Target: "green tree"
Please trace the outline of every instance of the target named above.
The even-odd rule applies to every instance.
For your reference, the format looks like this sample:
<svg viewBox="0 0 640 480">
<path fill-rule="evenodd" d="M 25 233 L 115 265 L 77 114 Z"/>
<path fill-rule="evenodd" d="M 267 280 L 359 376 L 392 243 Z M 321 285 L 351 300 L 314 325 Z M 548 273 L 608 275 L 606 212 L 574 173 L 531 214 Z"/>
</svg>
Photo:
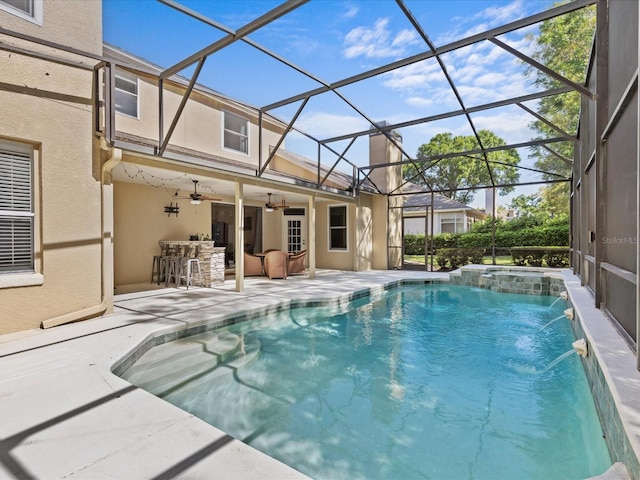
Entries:
<svg viewBox="0 0 640 480">
<path fill-rule="evenodd" d="M 491 178 L 487 165 L 482 155 L 462 155 L 450 158 L 438 159 L 439 155 L 477 150 L 479 146 L 475 136 L 454 136 L 451 132 L 436 134 L 429 142 L 419 147 L 417 154 L 417 158 L 432 157 L 437 158 L 418 165 L 421 175 L 414 165 L 404 165 L 403 170 L 404 179 L 421 185 L 428 186 L 457 201 L 467 204 L 471 202 L 480 187 L 492 185 Z M 487 158 L 495 184 L 507 184 L 516 183 L 519 178 L 519 174 L 515 166 L 520 162 L 520 157 L 515 149 L 487 153 Z M 478 134 L 484 147 L 494 147 L 506 145 L 505 141 L 488 130 L 480 130 Z M 513 186 L 498 189 L 500 195 L 505 195 L 513 190 Z M 465 188 L 469 190 L 460 190 Z"/>
<path fill-rule="evenodd" d="M 542 22 L 536 39 L 537 47 L 532 56 L 537 61 L 567 78 L 579 84 L 584 84 L 595 29 L 596 13 L 595 6 L 591 6 Z M 568 133 L 574 134 L 577 129 L 581 105 L 581 95 L 578 91 L 540 99 L 538 111 L 542 116 Z M 536 168 L 550 173 L 542 176 L 546 180 L 558 179 L 556 174 L 568 177 L 571 172 L 571 164 L 552 154 L 541 147 L 533 148 L 533 155 L 536 159 Z M 556 215 L 568 214 L 569 183 L 560 183 L 543 187 L 540 193 L 542 204 L 550 208 L 549 212 Z M 541 71 L 532 67 L 527 69 L 528 75 L 533 77 L 535 85 L 548 89 L 563 86 L 560 82 L 550 77 Z M 540 138 L 558 137 L 559 133 L 543 122 L 537 120 L 532 123 L 532 127 L 540 133 Z M 573 142 L 562 142 L 550 146 L 558 153 L 570 161 L 573 157 Z"/>
<path fill-rule="evenodd" d="M 540 207 L 539 207 L 541 199 L 539 195 L 535 194 L 531 195 L 526 195 L 522 194 L 512 198 L 510 205 L 511 208 L 515 209 L 517 217 L 532 216 L 537 216 L 540 212 Z"/>
</svg>

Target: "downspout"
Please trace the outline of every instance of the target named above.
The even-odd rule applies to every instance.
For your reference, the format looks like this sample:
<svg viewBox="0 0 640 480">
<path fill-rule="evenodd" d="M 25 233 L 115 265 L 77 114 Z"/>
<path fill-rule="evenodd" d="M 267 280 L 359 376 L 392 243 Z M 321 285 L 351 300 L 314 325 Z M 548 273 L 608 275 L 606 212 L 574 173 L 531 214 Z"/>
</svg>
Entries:
<svg viewBox="0 0 640 480">
<path fill-rule="evenodd" d="M 41 323 L 41 328 L 45 329 L 65 324 L 100 316 L 113 308 L 113 254 L 112 241 L 113 207 L 112 185 L 111 172 L 115 166 L 119 164 L 122 158 L 122 149 L 108 147 L 103 137 L 100 142 L 100 151 L 104 150 L 109 152 L 109 156 L 102 166 L 101 171 L 101 269 L 102 276 L 101 281 L 101 303 L 94 306 L 46 320 Z M 108 202 L 104 198 L 108 196 Z"/>
</svg>

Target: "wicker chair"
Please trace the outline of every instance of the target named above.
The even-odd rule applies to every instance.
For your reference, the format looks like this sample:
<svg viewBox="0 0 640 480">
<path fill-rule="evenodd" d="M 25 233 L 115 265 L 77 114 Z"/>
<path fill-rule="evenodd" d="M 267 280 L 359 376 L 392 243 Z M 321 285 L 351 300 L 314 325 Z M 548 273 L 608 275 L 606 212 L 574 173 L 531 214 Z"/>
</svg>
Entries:
<svg viewBox="0 0 640 480">
<path fill-rule="evenodd" d="M 260 258 L 256 256 L 244 252 L 244 276 L 263 276 L 263 271 L 262 262 Z"/>
<path fill-rule="evenodd" d="M 287 265 L 288 255 L 282 251 L 271 251 L 264 257 L 264 266 L 265 272 L 269 279 L 279 278 L 286 279 L 287 277 Z"/>
<path fill-rule="evenodd" d="M 303 250 L 299 252 L 290 256 L 287 270 L 288 275 L 306 275 L 306 271 L 305 264 L 307 254 L 307 250 Z"/>
</svg>

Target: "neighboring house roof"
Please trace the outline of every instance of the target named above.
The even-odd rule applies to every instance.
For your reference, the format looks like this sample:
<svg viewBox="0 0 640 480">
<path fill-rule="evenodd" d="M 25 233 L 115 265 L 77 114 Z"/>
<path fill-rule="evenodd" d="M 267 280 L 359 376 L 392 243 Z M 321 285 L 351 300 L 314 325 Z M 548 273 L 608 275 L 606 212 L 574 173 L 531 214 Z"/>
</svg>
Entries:
<svg viewBox="0 0 640 480">
<path fill-rule="evenodd" d="M 470 206 L 452 199 L 441 194 L 433 193 L 433 207 L 434 211 L 466 211 L 471 215 L 483 218 L 486 216 L 484 212 L 477 210 Z M 426 192 L 424 193 L 414 193 L 405 197 L 403 212 L 409 214 L 414 213 L 424 212 L 426 206 L 431 206 L 432 193 Z M 416 185 L 406 185 L 404 190 L 411 191 L 422 191 L 423 189 Z"/>
<path fill-rule="evenodd" d="M 440 194 L 433 194 L 433 206 L 434 210 L 469 210 L 474 208 Z M 424 194 L 418 194 L 409 196 L 404 203 L 405 210 L 421 210 L 426 206 L 431 206 L 431 195 L 429 192 Z"/>
</svg>

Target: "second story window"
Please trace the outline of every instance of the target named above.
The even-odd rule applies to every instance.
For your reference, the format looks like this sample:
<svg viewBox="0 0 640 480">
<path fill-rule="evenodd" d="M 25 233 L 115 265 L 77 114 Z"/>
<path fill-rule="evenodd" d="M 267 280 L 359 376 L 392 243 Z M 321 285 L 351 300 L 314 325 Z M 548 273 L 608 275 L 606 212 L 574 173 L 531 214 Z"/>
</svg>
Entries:
<svg viewBox="0 0 640 480">
<path fill-rule="evenodd" d="M 117 72 L 115 75 L 115 106 L 116 112 L 135 118 L 138 118 L 138 79 L 135 75 L 125 72 Z"/>
<path fill-rule="evenodd" d="M 42 0 L 0 0 L 0 9 L 35 23 L 42 26 L 43 16 L 43 11 Z"/>
<path fill-rule="evenodd" d="M 227 112 L 223 112 L 224 120 L 223 143 L 224 148 L 242 152 L 240 153 L 248 154 L 249 150 L 248 145 L 249 141 L 248 136 L 248 120 L 234 114 Z"/>
</svg>

